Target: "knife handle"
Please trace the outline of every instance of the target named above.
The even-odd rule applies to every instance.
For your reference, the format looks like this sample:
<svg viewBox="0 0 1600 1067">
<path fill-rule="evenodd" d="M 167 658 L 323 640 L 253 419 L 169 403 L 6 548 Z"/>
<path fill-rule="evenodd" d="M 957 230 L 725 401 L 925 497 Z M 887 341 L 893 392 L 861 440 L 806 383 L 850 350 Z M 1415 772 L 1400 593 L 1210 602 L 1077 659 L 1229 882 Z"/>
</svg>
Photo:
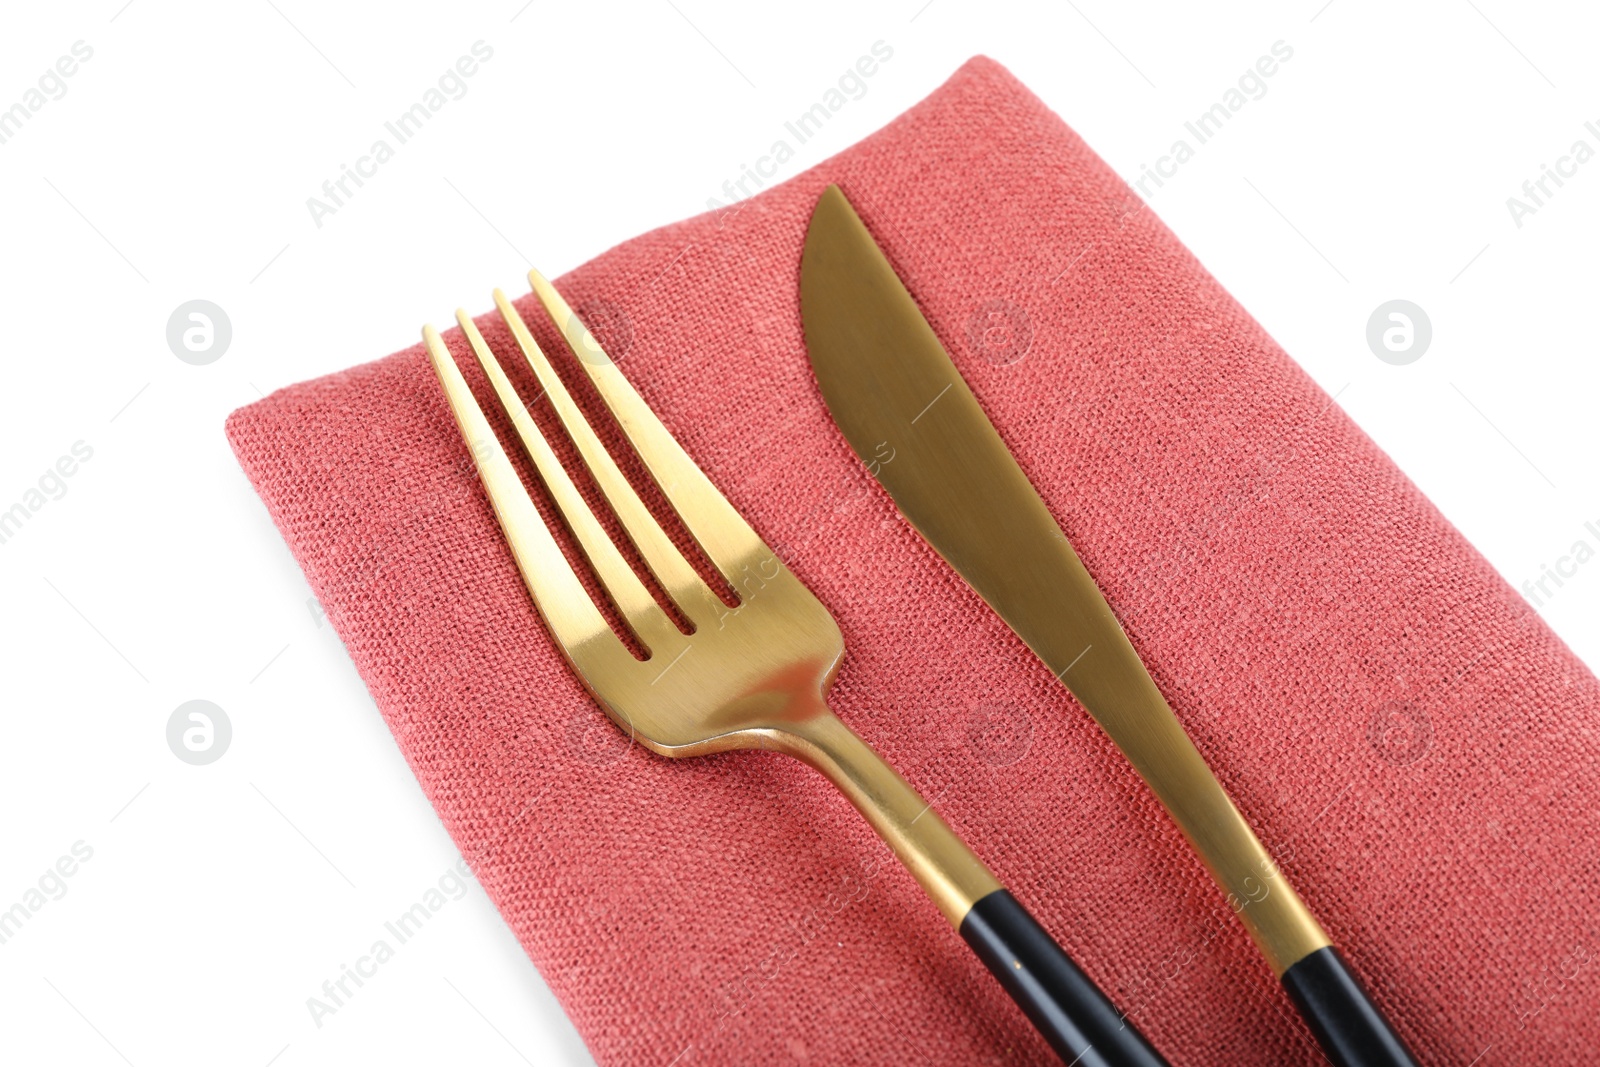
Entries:
<svg viewBox="0 0 1600 1067">
<path fill-rule="evenodd" d="M 1063 1060 L 1077 1067 L 1168 1067 L 1162 1057 L 1007 890 L 1001 888 L 976 901 L 959 926 L 963 938 Z"/>
<path fill-rule="evenodd" d="M 1334 1067 L 1416 1067 L 1413 1057 L 1333 946 L 1326 946 L 1297 961 L 1281 976 L 1283 985 Z"/>
</svg>

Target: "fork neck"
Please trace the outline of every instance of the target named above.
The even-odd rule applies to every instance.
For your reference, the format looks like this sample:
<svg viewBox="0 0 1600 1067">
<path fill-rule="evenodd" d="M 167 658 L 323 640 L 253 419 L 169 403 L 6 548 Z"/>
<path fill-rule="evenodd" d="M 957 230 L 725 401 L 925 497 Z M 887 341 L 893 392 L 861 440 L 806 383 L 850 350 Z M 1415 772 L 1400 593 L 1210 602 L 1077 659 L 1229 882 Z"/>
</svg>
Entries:
<svg viewBox="0 0 1600 1067">
<path fill-rule="evenodd" d="M 774 739 L 781 748 L 825 774 L 869 822 L 954 927 L 959 927 L 975 902 L 1002 887 L 991 872 L 920 795 L 882 757 L 844 724 L 818 695 L 813 713 L 799 716 L 787 723 Z"/>
</svg>

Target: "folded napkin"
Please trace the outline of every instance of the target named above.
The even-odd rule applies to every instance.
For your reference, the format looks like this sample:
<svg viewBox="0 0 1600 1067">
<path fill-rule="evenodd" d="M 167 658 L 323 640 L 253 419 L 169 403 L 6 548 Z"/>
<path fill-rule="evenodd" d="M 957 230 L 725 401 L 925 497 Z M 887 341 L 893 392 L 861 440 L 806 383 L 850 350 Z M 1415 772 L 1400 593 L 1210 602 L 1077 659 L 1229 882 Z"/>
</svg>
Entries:
<svg viewBox="0 0 1600 1067">
<path fill-rule="evenodd" d="M 1175 1065 L 1321 1063 L 1310 1037 L 1180 833 L 1093 721 L 892 508 L 828 418 L 804 352 L 797 289 L 802 238 L 813 203 L 829 181 L 844 187 L 1073 542 L 1207 760 L 1424 1063 L 1575 1063 L 1600 1045 L 1589 966 L 1600 913 L 1600 698 L 1594 678 L 1391 462 L 1297 366 L 1075 133 L 994 61 L 976 57 L 931 96 L 861 144 L 739 205 L 650 232 L 600 256 L 556 283 L 606 334 L 625 371 L 706 473 L 837 617 L 848 645 L 832 706 L 926 796 Z M 240 461 L 310 581 L 440 818 L 601 1064 L 1045 1063 L 1049 1050 L 859 817 L 818 774 L 778 754 L 742 753 L 671 762 L 622 741 L 557 653 L 536 617 L 420 347 L 277 393 L 232 415 L 226 428 Z M 549 352 L 564 352 L 528 296 L 518 304 Z M 511 347 L 497 316 L 478 320 L 500 352 Z"/>
</svg>

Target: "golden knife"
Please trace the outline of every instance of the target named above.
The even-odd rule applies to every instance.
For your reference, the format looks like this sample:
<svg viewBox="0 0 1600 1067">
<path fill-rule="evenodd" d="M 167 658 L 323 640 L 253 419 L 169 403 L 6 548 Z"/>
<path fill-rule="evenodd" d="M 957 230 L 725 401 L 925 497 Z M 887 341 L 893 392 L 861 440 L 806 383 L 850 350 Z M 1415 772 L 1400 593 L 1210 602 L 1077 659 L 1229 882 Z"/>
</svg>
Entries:
<svg viewBox="0 0 1600 1067">
<path fill-rule="evenodd" d="M 809 356 L 827 406 L 853 449 L 888 491 L 901 513 L 1010 626 L 1091 714 L 1153 790 L 1200 856 L 1328 1055 L 1338 1067 L 1414 1064 L 1412 1058 L 1220 785 L 1169 707 L 1071 544 L 1000 438 L 911 296 L 838 186 L 829 186 L 814 209 L 805 242 L 800 281 L 801 311 Z M 885 442 L 895 450 L 892 463 L 872 462 Z"/>
</svg>

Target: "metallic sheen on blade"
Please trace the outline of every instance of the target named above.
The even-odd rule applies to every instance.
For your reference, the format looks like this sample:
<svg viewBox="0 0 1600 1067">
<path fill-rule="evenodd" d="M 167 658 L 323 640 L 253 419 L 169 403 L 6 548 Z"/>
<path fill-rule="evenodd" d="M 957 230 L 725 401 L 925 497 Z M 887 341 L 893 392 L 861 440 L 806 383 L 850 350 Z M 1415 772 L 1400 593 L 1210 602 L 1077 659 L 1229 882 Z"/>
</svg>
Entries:
<svg viewBox="0 0 1600 1067">
<path fill-rule="evenodd" d="M 801 270 L 801 309 L 809 355 L 828 408 L 857 455 L 869 465 L 907 519 L 1013 629 L 1079 700 L 1137 769 L 1193 844 L 1277 974 L 1330 942 L 1226 795 L 1168 706 L 1070 543 L 984 413 L 916 304 L 841 191 L 830 185 L 817 205 L 808 230 Z"/>
</svg>

